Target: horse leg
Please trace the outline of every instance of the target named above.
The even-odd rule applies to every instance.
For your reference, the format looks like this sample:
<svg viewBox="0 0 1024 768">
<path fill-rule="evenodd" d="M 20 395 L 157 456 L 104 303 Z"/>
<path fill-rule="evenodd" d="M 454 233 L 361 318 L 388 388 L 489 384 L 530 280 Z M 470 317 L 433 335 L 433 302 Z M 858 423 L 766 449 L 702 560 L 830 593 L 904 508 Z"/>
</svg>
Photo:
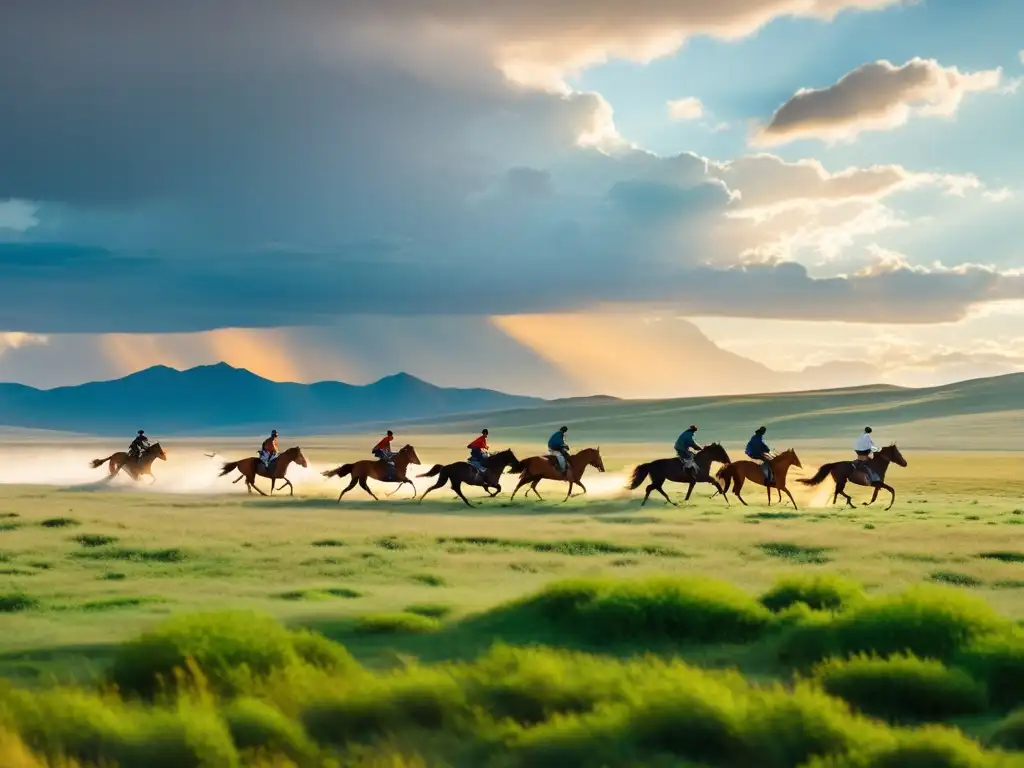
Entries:
<svg viewBox="0 0 1024 768">
<path fill-rule="evenodd" d="M 783 489 L 790 500 L 793 504 L 795 510 L 798 508 L 794 498 L 788 488 L 784 487 Z M 781 493 L 780 495 L 780 501 L 781 499 Z"/>
<path fill-rule="evenodd" d="M 863 506 L 869 506 L 874 503 L 877 499 L 879 492 L 881 488 L 881 484 L 880 484 L 873 487 L 873 493 L 870 501 L 863 504 Z"/>
<path fill-rule="evenodd" d="M 358 482 L 361 488 L 365 490 L 374 500 L 380 500 L 373 492 L 369 487 L 367 483 L 367 476 L 362 476 L 364 477 L 359 478 Z"/>
<path fill-rule="evenodd" d="M 416 498 L 417 494 L 418 493 L 414 484 L 412 480 L 408 479 L 407 478 L 404 482 L 409 484 L 412 488 L 413 496 L 413 498 Z"/>
<path fill-rule="evenodd" d="M 894 504 L 896 496 L 894 488 L 884 483 L 881 483 L 881 487 L 889 491 L 891 495 L 891 501 L 889 505 L 886 509 L 886 511 L 890 510 Z"/>
<path fill-rule="evenodd" d="M 586 493 L 588 491 L 587 490 L 584 485 L 579 481 L 575 481 L 575 485 L 579 486 L 582 490 L 582 492 L 577 494 L 574 494 L 574 498 L 582 495 Z"/>
<path fill-rule="evenodd" d="M 251 479 L 247 478 L 247 484 L 250 489 L 254 489 L 262 496 L 267 496 L 267 494 L 261 490 L 258 486 L 255 485 L 255 475 L 254 473 Z"/>
<path fill-rule="evenodd" d="M 744 484 L 744 476 L 737 472 L 734 480 L 733 491 L 734 495 L 739 499 L 744 506 L 749 506 L 741 496 L 741 490 Z"/>
<path fill-rule="evenodd" d="M 527 495 L 531 489 L 535 495 L 539 499 L 537 500 L 544 501 L 537 490 L 539 483 L 542 478 L 536 478 L 531 484 L 530 490 L 528 488 Z"/>
<path fill-rule="evenodd" d="M 574 482 L 573 480 L 569 480 L 569 485 L 566 497 L 562 500 L 564 504 L 570 498 L 572 487 L 574 486 Z"/>
<path fill-rule="evenodd" d="M 420 502 L 432 491 L 442 487 L 446 484 L 447 478 L 442 474 L 438 479 L 435 484 L 426 490 L 419 500 Z"/>
<path fill-rule="evenodd" d="M 281 478 L 282 484 L 282 488 L 284 487 L 284 483 L 288 485 L 290 493 L 289 494 L 290 496 L 294 496 L 294 489 L 290 481 L 286 478 Z"/>
<path fill-rule="evenodd" d="M 718 483 L 716 479 L 709 477 L 708 481 L 715 486 L 717 490 L 715 495 L 722 494 L 728 507 L 732 504 L 729 502 L 727 494 L 720 484 Z"/>
<path fill-rule="evenodd" d="M 359 478 L 353 476 L 350 481 L 349 485 L 340 492 L 338 499 L 339 504 L 344 495 L 355 487 L 359 481 Z"/>
<path fill-rule="evenodd" d="M 512 493 L 509 501 L 513 500 L 516 494 L 521 487 L 529 482 L 528 477 L 522 476 L 519 481 Z"/>
<path fill-rule="evenodd" d="M 276 478 L 272 476 L 271 480 L 270 495 L 273 495 L 275 488 L 276 482 Z"/>
<path fill-rule="evenodd" d="M 678 503 L 672 501 L 665 491 L 663 489 L 663 481 L 654 488 L 666 499 L 664 500 L 673 506 L 679 507 Z"/>
<path fill-rule="evenodd" d="M 452 488 L 457 495 L 467 506 L 471 507 L 475 506 L 465 497 L 461 489 L 462 482 L 456 479 L 452 479 Z"/>
<path fill-rule="evenodd" d="M 688 501 L 695 487 L 696 482 L 690 482 L 687 492 L 684 498 L 684 501 Z"/>
</svg>

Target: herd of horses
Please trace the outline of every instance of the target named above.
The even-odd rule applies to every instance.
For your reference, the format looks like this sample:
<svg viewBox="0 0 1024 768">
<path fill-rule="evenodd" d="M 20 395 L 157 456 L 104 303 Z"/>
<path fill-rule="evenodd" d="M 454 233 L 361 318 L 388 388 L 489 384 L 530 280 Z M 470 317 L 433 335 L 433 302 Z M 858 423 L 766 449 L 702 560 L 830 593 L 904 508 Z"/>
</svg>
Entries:
<svg viewBox="0 0 1024 768">
<path fill-rule="evenodd" d="M 769 460 L 770 480 L 759 462 L 748 460 L 732 461 L 722 444 L 710 443 L 694 455 L 696 469 L 688 467 L 675 456 L 638 465 L 631 473 L 628 489 L 635 490 L 649 478 L 641 507 L 646 504 L 652 492 L 658 491 L 668 503 L 678 506 L 664 491 L 665 482 L 688 484 L 687 501 L 698 483 L 709 483 L 717 489 L 713 497 L 722 495 L 728 505 L 729 490 L 745 505 L 741 492 L 747 482 L 765 487 L 770 506 L 774 487 L 780 503 L 784 492 L 796 508 L 797 504 L 786 484 L 792 467 L 803 468 L 794 449 L 784 450 Z M 520 476 L 511 498 L 524 486 L 541 499 L 536 487 L 543 479 L 569 483 L 564 501 L 569 499 L 575 486 L 586 492 L 582 477 L 589 466 L 603 473 L 605 468 L 600 448 L 587 448 L 569 456 L 567 472 L 563 473 L 552 456 L 533 456 L 520 461 L 508 448 L 485 457 L 482 470 L 465 461 L 434 465 L 426 472 L 415 476 L 437 479 L 419 498 L 448 485 L 467 506 L 474 506 L 463 493 L 462 486 L 481 486 L 491 499 L 502 492 L 501 479 L 507 470 Z M 875 489 L 868 505 L 875 502 L 881 489 L 891 493 L 890 510 L 896 500 L 895 490 L 884 481 L 891 463 L 905 468 L 908 464 L 894 443 L 878 450 L 868 461 L 859 464 L 849 460 L 823 464 L 811 478 L 797 479 L 804 486 L 817 486 L 830 476 L 835 483 L 832 504 L 842 495 L 850 507 L 855 505 L 845 489 L 850 483 Z M 409 483 L 415 498 L 419 493 L 408 473 L 409 466 L 422 464 L 413 445 L 406 445 L 394 455 L 392 464 L 375 458 L 342 465 L 321 473 L 325 478 L 350 478 L 337 501 L 357 485 L 378 501 L 367 480 L 398 484 L 388 497 Z M 235 471 L 240 473 L 233 483 L 245 480 L 247 491 L 268 495 L 255 484 L 256 476 L 271 480 L 271 495 L 279 481 L 294 496 L 294 488 L 285 475 L 290 465 L 309 466 L 301 450 L 297 445 L 281 452 L 269 467 L 254 456 L 222 464 L 220 477 Z M 158 442 L 153 444 L 136 460 L 123 451 L 91 462 L 93 469 L 108 463 L 108 481 L 123 470 L 135 481 L 147 475 L 153 483 L 152 465 L 157 459 L 166 460 L 168 456 Z M 712 474 L 712 464 L 722 465 Z"/>
</svg>

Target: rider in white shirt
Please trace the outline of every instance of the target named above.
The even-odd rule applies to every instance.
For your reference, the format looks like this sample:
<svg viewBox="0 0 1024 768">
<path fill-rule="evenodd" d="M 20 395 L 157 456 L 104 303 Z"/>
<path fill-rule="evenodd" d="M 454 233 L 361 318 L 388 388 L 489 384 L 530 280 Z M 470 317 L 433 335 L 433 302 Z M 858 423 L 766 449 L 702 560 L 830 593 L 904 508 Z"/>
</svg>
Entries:
<svg viewBox="0 0 1024 768">
<path fill-rule="evenodd" d="M 868 468 L 867 463 L 873 452 L 878 450 L 871 436 L 872 430 L 869 425 L 864 430 L 855 443 L 854 448 L 857 458 L 856 464 L 860 464 L 866 469 Z"/>
</svg>

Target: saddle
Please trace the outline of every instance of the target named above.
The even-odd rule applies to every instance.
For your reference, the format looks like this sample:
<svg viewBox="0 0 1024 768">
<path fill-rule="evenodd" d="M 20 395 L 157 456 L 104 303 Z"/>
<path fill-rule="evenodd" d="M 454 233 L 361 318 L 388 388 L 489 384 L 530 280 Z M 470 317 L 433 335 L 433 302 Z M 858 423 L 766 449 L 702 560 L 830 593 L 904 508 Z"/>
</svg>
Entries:
<svg viewBox="0 0 1024 768">
<path fill-rule="evenodd" d="M 855 472 L 860 472 L 864 474 L 872 484 L 875 483 L 881 482 L 880 476 L 863 460 L 858 459 L 851 462 L 852 467 Z"/>
<path fill-rule="evenodd" d="M 274 474 L 276 470 L 277 462 L 278 464 L 279 457 L 272 458 L 268 463 L 264 463 L 263 460 L 257 457 L 259 467 L 269 474 Z"/>
</svg>

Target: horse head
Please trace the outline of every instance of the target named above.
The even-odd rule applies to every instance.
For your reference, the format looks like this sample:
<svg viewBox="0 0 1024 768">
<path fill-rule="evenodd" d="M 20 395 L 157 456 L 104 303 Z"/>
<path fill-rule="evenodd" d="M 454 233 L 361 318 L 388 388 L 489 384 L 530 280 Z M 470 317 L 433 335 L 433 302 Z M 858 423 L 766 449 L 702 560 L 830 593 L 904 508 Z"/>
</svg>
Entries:
<svg viewBox="0 0 1024 768">
<path fill-rule="evenodd" d="M 299 446 L 294 446 L 281 453 L 280 458 L 287 460 L 305 468 L 309 466 Z"/>
<path fill-rule="evenodd" d="M 878 454 L 901 467 L 906 468 L 907 466 L 907 461 L 897 447 L 895 443 L 892 444 L 881 449 Z"/>
<path fill-rule="evenodd" d="M 723 446 L 718 441 L 705 446 L 698 454 L 698 456 L 707 457 L 710 465 L 711 462 L 718 462 L 724 464 L 730 464 L 731 460 Z"/>
<path fill-rule="evenodd" d="M 521 464 L 511 449 L 505 449 L 497 453 L 490 455 L 485 462 L 488 467 L 499 467 L 503 470 L 507 467 L 511 468 L 513 472 L 521 472 Z"/>
<path fill-rule="evenodd" d="M 793 448 L 788 448 L 777 455 L 776 459 L 781 460 L 789 466 L 795 466 L 802 469 L 801 461 Z"/>
<path fill-rule="evenodd" d="M 583 459 L 585 465 L 589 465 L 595 467 L 599 472 L 604 473 L 605 469 L 602 457 L 600 453 L 600 447 L 596 448 L 587 448 L 580 451 L 577 455 Z"/>
<path fill-rule="evenodd" d="M 414 448 L 411 444 L 406 444 L 398 453 L 399 456 L 404 456 L 409 463 L 419 465 L 421 462 Z"/>
<path fill-rule="evenodd" d="M 152 456 L 156 459 L 167 460 L 166 452 L 162 447 L 159 442 L 157 442 L 150 445 L 146 450 L 143 455 L 148 456 Z"/>
</svg>

